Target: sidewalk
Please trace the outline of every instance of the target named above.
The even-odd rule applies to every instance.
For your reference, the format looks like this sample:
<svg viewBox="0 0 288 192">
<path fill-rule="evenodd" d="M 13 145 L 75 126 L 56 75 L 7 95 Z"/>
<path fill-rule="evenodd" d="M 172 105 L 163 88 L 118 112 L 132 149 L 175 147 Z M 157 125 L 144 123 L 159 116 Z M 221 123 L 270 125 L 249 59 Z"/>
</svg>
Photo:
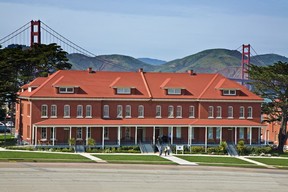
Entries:
<svg viewBox="0 0 288 192">
<path fill-rule="evenodd" d="M 185 160 L 174 156 L 172 155 L 166 155 L 168 156 L 162 155 L 164 156 L 159 156 L 161 157 L 176 163 L 180 165 L 193 166 L 199 165 L 198 164 L 191 162 Z"/>
<path fill-rule="evenodd" d="M 82 156 L 87 158 L 98 163 L 107 163 L 107 161 L 101 159 L 91 155 L 92 154 L 86 153 L 78 153 L 76 154 L 82 155 Z"/>
<path fill-rule="evenodd" d="M 242 156 L 236 156 L 238 157 L 234 157 L 240 159 L 241 160 L 249 162 L 254 164 L 268 168 L 274 169 L 276 168 L 270 165 L 265 164 L 260 162 L 249 159 Z"/>
</svg>

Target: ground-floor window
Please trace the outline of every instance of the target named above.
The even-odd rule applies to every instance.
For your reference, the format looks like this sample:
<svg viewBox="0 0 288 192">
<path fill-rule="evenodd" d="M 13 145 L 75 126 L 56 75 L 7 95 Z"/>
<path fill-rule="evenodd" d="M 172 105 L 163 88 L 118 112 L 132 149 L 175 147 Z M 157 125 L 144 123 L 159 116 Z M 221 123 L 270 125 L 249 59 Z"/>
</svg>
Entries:
<svg viewBox="0 0 288 192">
<path fill-rule="evenodd" d="M 82 139 L 82 128 L 80 127 L 77 128 L 76 138 L 78 139 Z"/>
<path fill-rule="evenodd" d="M 131 135 L 131 131 L 130 127 L 125 127 L 125 139 L 128 140 L 130 139 Z"/>
<path fill-rule="evenodd" d="M 91 127 L 88 127 L 88 132 L 87 130 L 88 134 L 88 136 L 87 134 L 88 138 L 91 138 Z"/>
<path fill-rule="evenodd" d="M 54 137 L 55 140 L 56 136 L 56 130 L 55 129 L 51 127 L 50 130 L 50 139 L 51 141 Z"/>
<path fill-rule="evenodd" d="M 208 139 L 213 139 L 213 127 L 208 127 Z"/>
<path fill-rule="evenodd" d="M 107 140 L 109 139 L 109 128 L 108 127 L 104 127 L 104 139 Z"/>
<path fill-rule="evenodd" d="M 239 139 L 244 139 L 244 128 L 242 127 L 240 128 L 239 129 Z"/>
<path fill-rule="evenodd" d="M 218 127 L 216 129 L 216 139 L 220 139 L 221 135 L 221 129 L 222 128 Z"/>
<path fill-rule="evenodd" d="M 177 127 L 176 130 L 176 138 L 181 138 L 181 127 Z"/>
<path fill-rule="evenodd" d="M 46 127 L 44 128 L 45 127 L 41 128 L 41 139 L 47 139 L 47 131 Z"/>
</svg>

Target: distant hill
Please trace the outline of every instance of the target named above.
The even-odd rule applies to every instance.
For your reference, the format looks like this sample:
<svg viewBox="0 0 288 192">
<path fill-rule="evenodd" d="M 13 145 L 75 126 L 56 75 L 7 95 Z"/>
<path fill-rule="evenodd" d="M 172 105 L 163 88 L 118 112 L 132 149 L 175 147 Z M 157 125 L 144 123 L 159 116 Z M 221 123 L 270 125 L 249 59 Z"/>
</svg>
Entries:
<svg viewBox="0 0 288 192">
<path fill-rule="evenodd" d="M 149 64 L 154 65 L 158 66 L 156 65 L 161 65 L 166 63 L 166 61 L 156 59 L 148 58 L 136 58 L 139 60 L 143 62 Z"/>
<path fill-rule="evenodd" d="M 134 58 L 129 56 L 119 55 L 104 55 L 93 57 L 88 57 L 81 54 L 69 54 L 68 56 L 69 62 L 73 65 L 72 69 L 76 69 L 81 70 L 89 68 L 87 67 L 91 67 L 95 70 L 114 71 L 136 71 L 140 68 L 142 68 L 146 71 L 152 71 L 156 68 L 152 65 L 147 64 Z"/>
<path fill-rule="evenodd" d="M 241 74 L 241 60 L 242 56 L 240 52 L 235 50 L 221 49 L 210 49 L 179 59 L 173 60 L 169 62 L 159 65 L 151 65 L 139 60 L 129 56 L 119 55 L 105 55 L 93 57 L 88 57 L 81 54 L 69 54 L 68 56 L 69 62 L 73 64 L 72 69 L 76 69 L 83 70 L 91 67 L 95 70 L 120 71 L 136 71 L 140 68 L 142 68 L 146 71 L 178 72 L 183 72 L 189 70 L 193 70 L 197 73 L 218 73 L 222 74 L 227 77 L 236 78 L 240 78 Z M 270 65 L 276 62 L 280 61 L 284 62 L 288 62 L 288 58 L 280 55 L 274 54 L 264 54 L 251 57 L 251 63 L 254 64 L 263 66 Z"/>
</svg>

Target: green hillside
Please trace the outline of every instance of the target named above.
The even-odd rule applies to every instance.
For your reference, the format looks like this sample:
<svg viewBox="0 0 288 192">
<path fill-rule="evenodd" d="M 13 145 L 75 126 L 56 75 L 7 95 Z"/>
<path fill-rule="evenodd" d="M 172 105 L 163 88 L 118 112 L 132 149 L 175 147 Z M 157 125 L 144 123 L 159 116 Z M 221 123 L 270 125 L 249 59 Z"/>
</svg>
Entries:
<svg viewBox="0 0 288 192">
<path fill-rule="evenodd" d="M 134 58 L 129 56 L 119 55 L 104 55 L 93 57 L 89 57 L 79 54 L 69 54 L 68 56 L 69 62 L 73 65 L 72 69 L 76 69 L 81 70 L 88 69 L 86 68 L 91 67 L 95 70 L 114 71 L 136 71 L 140 68 L 142 68 L 146 71 L 151 71 L 155 70 L 155 67 L 153 66 L 140 61 Z"/>
</svg>

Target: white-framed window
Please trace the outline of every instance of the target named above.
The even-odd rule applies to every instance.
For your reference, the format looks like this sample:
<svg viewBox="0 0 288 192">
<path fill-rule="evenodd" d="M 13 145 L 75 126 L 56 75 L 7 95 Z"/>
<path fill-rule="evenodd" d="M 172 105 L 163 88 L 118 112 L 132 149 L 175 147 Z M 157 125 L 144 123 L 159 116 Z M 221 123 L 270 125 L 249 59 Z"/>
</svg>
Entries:
<svg viewBox="0 0 288 192">
<path fill-rule="evenodd" d="M 56 141 L 56 129 L 51 127 L 50 130 L 50 140 L 53 140 L 53 137 Z"/>
<path fill-rule="evenodd" d="M 92 118 L 92 106 L 90 105 L 86 105 L 86 118 Z"/>
<path fill-rule="evenodd" d="M 216 139 L 220 139 L 221 135 L 221 128 L 220 127 L 216 127 Z"/>
<path fill-rule="evenodd" d="M 108 127 L 104 127 L 104 138 L 105 140 L 109 140 L 109 128 Z"/>
<path fill-rule="evenodd" d="M 130 139 L 131 135 L 131 128 L 129 127 L 125 127 L 125 139 L 128 140 Z"/>
<path fill-rule="evenodd" d="M 103 108 L 103 118 L 109 118 L 109 105 L 104 105 Z"/>
<path fill-rule="evenodd" d="M 247 139 L 250 139 L 250 129 L 252 128 L 246 128 L 247 130 Z"/>
<path fill-rule="evenodd" d="M 59 87 L 59 93 L 74 93 L 74 87 Z"/>
<path fill-rule="evenodd" d="M 76 139 L 82 139 L 82 127 L 77 127 L 76 134 Z"/>
<path fill-rule="evenodd" d="M 174 108 L 171 104 L 169 107 L 168 105 L 168 118 L 174 118 Z"/>
<path fill-rule="evenodd" d="M 46 127 L 42 127 L 41 130 L 41 139 L 47 139 L 47 128 Z"/>
<path fill-rule="evenodd" d="M 138 118 L 144 118 L 144 106 L 143 105 L 139 105 L 138 108 Z"/>
<path fill-rule="evenodd" d="M 51 105 L 51 118 L 57 118 L 57 105 L 53 105 L 55 104 Z"/>
<path fill-rule="evenodd" d="M 48 116 L 48 106 L 45 104 L 41 106 L 41 118 L 47 118 Z"/>
<path fill-rule="evenodd" d="M 236 90 L 230 89 L 232 90 L 223 90 L 223 95 L 236 95 Z"/>
<path fill-rule="evenodd" d="M 209 106 L 208 109 L 208 118 L 214 118 L 214 107 L 213 106 Z"/>
<path fill-rule="evenodd" d="M 70 118 L 70 105 L 64 105 L 64 118 Z"/>
<path fill-rule="evenodd" d="M 176 138 L 180 139 L 181 137 L 181 127 L 176 127 Z"/>
<path fill-rule="evenodd" d="M 195 139 L 194 128 L 193 126 L 191 129 L 191 139 Z"/>
<path fill-rule="evenodd" d="M 130 105 L 126 105 L 125 114 L 125 118 L 131 118 L 131 106 Z"/>
<path fill-rule="evenodd" d="M 208 127 L 208 139 L 214 139 L 213 134 L 213 127 Z"/>
<path fill-rule="evenodd" d="M 189 106 L 189 118 L 195 118 L 195 107 L 193 106 Z"/>
<path fill-rule="evenodd" d="M 181 93 L 181 88 L 168 88 L 167 92 L 169 96 L 170 95 L 180 95 Z"/>
<path fill-rule="evenodd" d="M 233 106 L 228 106 L 228 118 L 233 118 Z"/>
<path fill-rule="evenodd" d="M 182 106 L 177 106 L 176 111 L 176 118 L 182 118 Z"/>
<path fill-rule="evenodd" d="M 122 105 L 117 105 L 117 118 L 122 118 L 123 116 L 123 110 Z"/>
<path fill-rule="evenodd" d="M 239 139 L 244 139 L 244 129 L 245 128 L 241 127 L 239 129 Z"/>
<path fill-rule="evenodd" d="M 77 105 L 77 118 L 83 118 L 83 106 L 81 105 Z"/>
<path fill-rule="evenodd" d="M 240 106 L 239 117 L 239 119 L 244 119 L 245 117 L 245 110 L 244 106 Z"/>
<path fill-rule="evenodd" d="M 247 109 L 247 119 L 253 119 L 253 109 L 250 105 Z"/>
<path fill-rule="evenodd" d="M 221 106 L 217 106 L 216 114 L 216 118 L 222 118 L 222 107 Z"/>
<path fill-rule="evenodd" d="M 161 118 L 161 107 L 162 106 L 158 105 L 156 107 L 156 118 Z"/>
<path fill-rule="evenodd" d="M 131 94 L 131 88 L 117 88 L 117 94 Z"/>
</svg>

